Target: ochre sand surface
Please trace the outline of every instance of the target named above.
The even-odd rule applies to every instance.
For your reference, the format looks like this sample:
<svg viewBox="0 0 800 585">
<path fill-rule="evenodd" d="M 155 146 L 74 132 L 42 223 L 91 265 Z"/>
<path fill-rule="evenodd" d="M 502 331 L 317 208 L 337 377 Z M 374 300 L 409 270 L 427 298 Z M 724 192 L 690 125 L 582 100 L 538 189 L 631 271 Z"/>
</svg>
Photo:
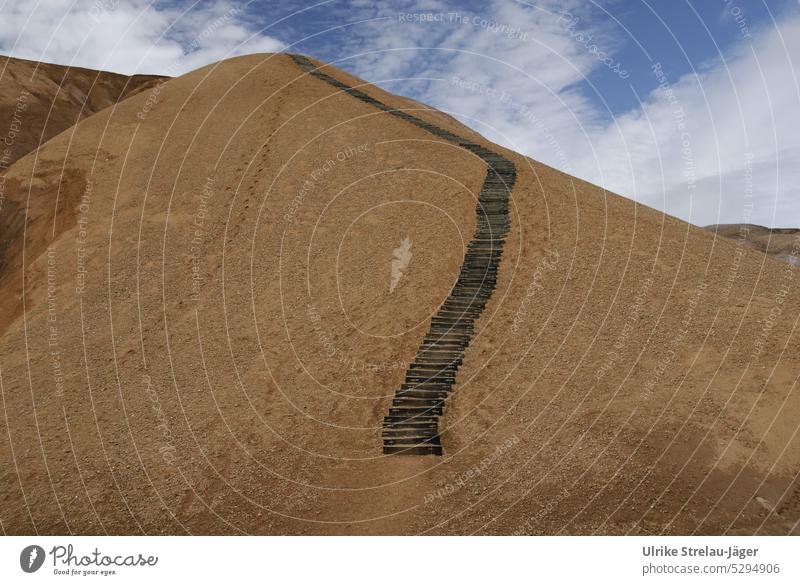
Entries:
<svg viewBox="0 0 800 585">
<path fill-rule="evenodd" d="M 54 224 L 71 223 L 74 210 L 69 193 L 76 188 L 82 191 L 85 169 L 61 168 L 59 181 L 41 183 L 42 191 L 54 197 L 28 197 L 16 186 L 7 184 L 5 170 L 28 152 L 35 158 L 37 148 L 63 131 L 67 142 L 71 141 L 76 123 L 141 91 L 155 88 L 167 78 L 149 75 L 130 76 L 0 56 L 0 278 L 3 282 L 5 294 L 0 299 L 1 330 L 9 320 L 19 317 L 24 306 L 21 302 L 23 241 L 28 241 L 27 257 L 36 256 L 59 229 L 39 220 L 49 213 L 54 216 Z M 27 216 L 29 222 L 27 236 L 23 236 Z M 31 184 L 36 184 L 36 178 L 31 176 Z M 9 264 L 14 259 L 18 264 Z"/>
<path fill-rule="evenodd" d="M 622 198 L 485 141 L 443 113 L 387 93 L 331 67 L 328 73 L 382 101 L 491 148 L 514 161 L 519 174 L 511 199 L 511 228 L 493 297 L 479 322 L 442 420 L 444 457 L 383 456 L 380 424 L 436 309 L 451 289 L 475 222 L 474 199 L 486 169 L 477 157 L 306 75 L 285 55 L 252 55 L 212 65 L 145 91 L 82 121 L 11 166 L 6 175 L 7 198 L 27 212 L 27 222 L 4 251 L 1 294 L 14 299 L 14 277 L 24 278 L 24 294 L 1 320 L 0 521 L 4 533 L 226 534 L 797 533 L 800 516 L 799 341 L 800 284 L 796 268 Z M 409 237 L 413 256 L 393 293 L 389 293 L 393 250 Z"/>
</svg>

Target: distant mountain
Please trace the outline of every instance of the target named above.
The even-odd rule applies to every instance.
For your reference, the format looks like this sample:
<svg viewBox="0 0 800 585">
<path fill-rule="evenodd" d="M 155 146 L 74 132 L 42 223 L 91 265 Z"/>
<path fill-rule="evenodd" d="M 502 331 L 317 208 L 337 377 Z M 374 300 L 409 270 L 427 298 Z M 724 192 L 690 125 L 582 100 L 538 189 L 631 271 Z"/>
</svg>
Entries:
<svg viewBox="0 0 800 585">
<path fill-rule="evenodd" d="M 150 75 L 139 75 L 129 76 L 80 68 L 63 66 L 0 56 L 0 172 L 17 160 L 54 136 L 71 127 L 81 120 L 157 83 L 163 77 Z"/>
<path fill-rule="evenodd" d="M 715 224 L 704 228 L 720 235 L 737 241 L 742 244 L 765 253 L 785 262 L 800 264 L 800 258 L 791 254 L 793 244 L 800 233 L 800 229 L 794 228 L 769 228 L 752 224 Z"/>
</svg>

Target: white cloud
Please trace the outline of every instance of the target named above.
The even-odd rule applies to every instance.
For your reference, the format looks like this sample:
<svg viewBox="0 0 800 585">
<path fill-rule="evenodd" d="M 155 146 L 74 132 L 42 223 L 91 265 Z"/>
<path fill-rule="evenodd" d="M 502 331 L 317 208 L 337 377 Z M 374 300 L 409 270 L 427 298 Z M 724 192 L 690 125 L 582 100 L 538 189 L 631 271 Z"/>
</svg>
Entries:
<svg viewBox="0 0 800 585">
<path fill-rule="evenodd" d="M 383 85 L 400 93 L 409 93 L 430 104 L 449 111 L 494 140 L 541 161 L 697 224 L 749 221 L 766 225 L 800 226 L 800 132 L 800 97 L 797 85 L 798 64 L 790 57 L 800 55 L 800 17 L 787 17 L 773 27 L 754 32 L 722 60 L 698 67 L 699 72 L 669 81 L 674 101 L 661 89 L 643 97 L 640 107 L 613 118 L 575 87 L 591 73 L 617 64 L 612 59 L 621 36 L 618 29 L 592 21 L 578 3 L 547 1 L 534 6 L 496 0 L 485 5 L 478 22 L 465 12 L 466 23 L 452 21 L 445 10 L 442 22 L 400 23 L 398 13 L 437 12 L 425 4 L 411 1 L 379 5 L 375 15 L 389 17 L 349 34 L 343 54 L 369 54 L 341 64 L 372 80 L 400 79 Z M 483 18 L 529 33 L 523 40 L 481 24 Z M 571 27 L 560 10 L 564 9 L 581 19 Z M 425 78 L 415 82 L 404 77 Z"/>
<path fill-rule="evenodd" d="M 156 73 L 177 75 L 219 60 L 241 54 L 278 51 L 284 46 L 278 40 L 261 34 L 247 23 L 242 8 L 243 4 L 222 0 L 185 5 L 182 9 L 141 0 L 40 0 L 36 1 L 4 3 L 0 9 L 0 46 L 3 51 L 17 57 L 125 73 Z"/>
<path fill-rule="evenodd" d="M 791 17 L 779 23 L 777 27 L 754 32 L 752 44 L 743 45 L 703 71 L 670 81 L 674 97 L 672 103 L 664 90 L 657 90 L 648 96 L 641 108 L 618 117 L 615 125 L 593 136 L 599 159 L 598 163 L 585 159 L 577 165 L 588 179 L 698 224 L 749 221 L 766 225 L 800 226 L 800 167 L 796 164 L 800 155 L 800 135 L 795 131 L 800 125 L 800 94 L 798 90 L 798 65 L 790 57 L 800 55 L 800 17 Z M 629 146 L 630 158 L 619 156 Z M 686 128 L 678 127 L 682 119 Z"/>
</svg>

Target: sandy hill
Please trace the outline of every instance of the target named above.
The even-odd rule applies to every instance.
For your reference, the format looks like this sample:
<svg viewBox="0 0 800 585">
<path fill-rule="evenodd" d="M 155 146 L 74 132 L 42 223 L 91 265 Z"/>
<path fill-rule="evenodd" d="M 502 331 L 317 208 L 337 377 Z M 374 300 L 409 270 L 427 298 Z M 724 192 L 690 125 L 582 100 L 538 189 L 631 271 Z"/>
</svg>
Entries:
<svg viewBox="0 0 800 585">
<path fill-rule="evenodd" d="M 148 75 L 128 76 L 74 67 L 69 67 L 0 56 L 0 135 L 4 145 L 0 152 L 0 171 L 54 136 L 71 127 L 82 119 L 116 103 L 129 96 L 155 85 L 163 77 Z"/>
<path fill-rule="evenodd" d="M 796 269 L 581 181 L 488 142 L 442 113 L 378 89 L 332 67 L 327 73 L 380 101 L 503 154 L 517 166 L 509 233 L 495 291 L 478 324 L 442 419 L 444 456 L 383 456 L 380 425 L 436 310 L 451 289 L 476 221 L 475 198 L 487 168 L 477 156 L 308 75 L 286 54 L 239 57 L 182 76 L 85 119 L 8 168 L 6 189 L 9 197 L 15 241 L 5 250 L 2 295 L 15 301 L 4 308 L 0 363 L 4 415 L 0 418 L 0 520 L 5 533 L 748 533 L 797 533 L 800 516 L 798 401 L 800 288 Z M 398 281 L 392 270 L 398 247 L 408 261 Z"/>
<path fill-rule="evenodd" d="M 800 233 L 800 229 L 794 228 L 768 228 L 752 224 L 719 224 L 706 226 L 708 230 L 725 237 L 736 241 L 738 245 L 753 248 L 783 261 L 797 264 L 800 260 L 793 252 L 794 243 Z"/>
</svg>

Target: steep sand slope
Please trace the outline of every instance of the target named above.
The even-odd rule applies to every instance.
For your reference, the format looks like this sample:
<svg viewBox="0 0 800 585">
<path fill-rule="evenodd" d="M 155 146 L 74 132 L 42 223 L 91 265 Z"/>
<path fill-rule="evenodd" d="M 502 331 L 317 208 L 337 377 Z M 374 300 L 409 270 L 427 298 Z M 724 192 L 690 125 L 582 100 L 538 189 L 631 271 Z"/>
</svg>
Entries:
<svg viewBox="0 0 800 585">
<path fill-rule="evenodd" d="M 164 77 L 148 75 L 128 76 L 80 68 L 55 65 L 21 59 L 0 56 L 0 138 L 8 154 L 1 157 L 0 171 L 54 136 L 72 126 L 82 119 L 154 85 Z"/>
<path fill-rule="evenodd" d="M 706 226 L 706 229 L 719 235 L 735 240 L 741 246 L 747 246 L 784 261 L 797 263 L 799 258 L 792 256 L 792 249 L 795 241 L 800 233 L 800 229 L 790 228 L 771 228 L 750 224 L 719 224 Z"/>
<path fill-rule="evenodd" d="M 45 233 L 50 230 L 50 239 L 60 230 L 60 226 L 74 222 L 70 197 L 60 198 L 61 191 L 69 192 L 72 187 L 83 190 L 82 181 L 76 169 L 64 168 L 60 181 L 43 186 L 47 197 L 23 199 L 9 195 L 4 172 L 13 162 L 33 151 L 56 135 L 72 127 L 81 120 L 143 90 L 154 88 L 165 77 L 145 75 L 127 76 L 81 68 L 69 67 L 0 56 L 0 281 L 5 284 L 7 293 L 0 300 L 0 311 L 7 319 L 20 315 L 21 264 L 8 264 L 13 259 L 21 259 L 22 232 L 25 216 L 32 220 L 27 237 L 33 248 L 27 251 L 36 255 L 47 240 Z M 36 219 L 53 213 L 51 195 L 57 191 L 58 212 L 51 226 Z M 6 323 L 0 323 L 1 331 Z"/>
<path fill-rule="evenodd" d="M 515 162 L 519 172 L 512 198 L 512 227 L 494 295 L 479 324 L 445 413 L 444 458 L 383 456 L 380 423 L 435 310 L 450 289 L 475 222 L 474 197 L 486 170 L 475 156 L 303 74 L 286 55 L 257 55 L 224 62 L 167 82 L 157 95 L 143 93 L 76 125 L 74 136 L 60 135 L 8 169 L 9 196 L 25 209 L 26 201 L 49 198 L 50 208 L 27 216 L 24 313 L 7 323 L 0 347 L 2 384 L 0 522 L 8 533 L 558 533 L 789 533 L 800 518 L 796 327 L 800 306 L 796 269 L 672 219 L 491 144 L 442 114 L 367 85 L 361 88 L 375 98 L 489 146 Z M 393 292 L 390 287 L 393 252 L 408 237 L 413 258 Z M 329 70 L 344 83 L 362 83 L 341 71 Z M 7 260 L 23 269 L 21 253 Z"/>
</svg>

